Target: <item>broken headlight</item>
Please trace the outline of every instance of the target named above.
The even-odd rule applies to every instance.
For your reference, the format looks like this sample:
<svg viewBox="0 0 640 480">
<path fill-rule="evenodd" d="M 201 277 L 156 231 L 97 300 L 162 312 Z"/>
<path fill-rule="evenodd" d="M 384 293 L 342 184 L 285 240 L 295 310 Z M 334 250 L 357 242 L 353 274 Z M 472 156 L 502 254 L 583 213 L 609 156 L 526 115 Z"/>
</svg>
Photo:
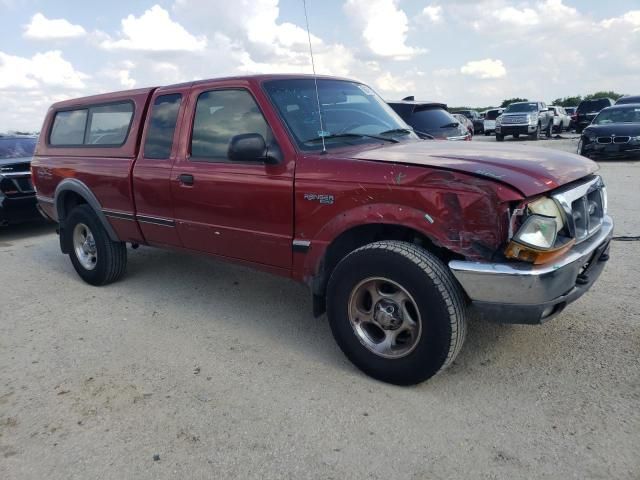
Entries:
<svg viewBox="0 0 640 480">
<path fill-rule="evenodd" d="M 555 201 L 551 198 L 543 197 L 528 204 L 526 208 L 526 215 L 521 225 L 509 243 L 505 252 L 506 257 L 538 264 L 549 261 L 563 253 L 571 247 L 575 241 L 560 235 L 565 226 L 564 215 Z"/>
</svg>

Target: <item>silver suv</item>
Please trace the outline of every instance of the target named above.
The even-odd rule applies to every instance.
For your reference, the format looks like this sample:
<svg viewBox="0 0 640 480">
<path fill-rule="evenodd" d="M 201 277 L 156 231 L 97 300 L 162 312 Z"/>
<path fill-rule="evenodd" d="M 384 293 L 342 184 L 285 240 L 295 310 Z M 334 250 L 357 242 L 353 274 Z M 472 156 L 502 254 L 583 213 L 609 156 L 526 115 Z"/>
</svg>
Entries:
<svg viewBox="0 0 640 480">
<path fill-rule="evenodd" d="M 496 121 L 496 141 L 503 141 L 505 136 L 510 135 L 517 139 L 520 135 L 527 135 L 534 140 L 538 140 L 542 132 L 545 132 L 546 137 L 551 138 L 553 131 L 553 114 L 544 102 L 525 102 L 511 103 Z"/>
</svg>

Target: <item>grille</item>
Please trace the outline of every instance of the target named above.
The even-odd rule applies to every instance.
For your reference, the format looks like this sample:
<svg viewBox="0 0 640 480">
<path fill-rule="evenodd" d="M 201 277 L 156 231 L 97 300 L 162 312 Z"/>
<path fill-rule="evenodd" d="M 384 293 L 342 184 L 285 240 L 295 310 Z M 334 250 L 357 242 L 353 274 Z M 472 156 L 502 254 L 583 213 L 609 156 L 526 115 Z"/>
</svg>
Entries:
<svg viewBox="0 0 640 480">
<path fill-rule="evenodd" d="M 610 143 L 619 144 L 624 144 L 629 142 L 631 137 L 627 136 L 612 136 L 610 137 L 598 137 L 597 139 L 597 143 L 600 144 L 612 144 Z"/>
<path fill-rule="evenodd" d="M 606 196 L 603 183 L 600 177 L 595 177 L 584 183 L 556 194 L 554 197 L 560 204 L 564 210 L 570 232 L 578 244 L 587 239 L 601 227 L 604 219 L 606 207 Z"/>
<path fill-rule="evenodd" d="M 502 124 L 504 125 L 528 123 L 527 116 L 525 115 L 515 115 L 513 116 L 503 116 Z"/>
<path fill-rule="evenodd" d="M 0 191 L 1 191 L 8 196 L 15 195 L 20 195 L 31 194 L 35 191 L 32 183 L 30 177 L 26 176 L 24 177 L 0 178 Z"/>
<path fill-rule="evenodd" d="M 4 173 L 25 172 L 29 172 L 30 170 L 30 163 L 26 162 L 27 163 L 18 163 L 1 166 L 0 167 L 0 173 Z"/>
</svg>

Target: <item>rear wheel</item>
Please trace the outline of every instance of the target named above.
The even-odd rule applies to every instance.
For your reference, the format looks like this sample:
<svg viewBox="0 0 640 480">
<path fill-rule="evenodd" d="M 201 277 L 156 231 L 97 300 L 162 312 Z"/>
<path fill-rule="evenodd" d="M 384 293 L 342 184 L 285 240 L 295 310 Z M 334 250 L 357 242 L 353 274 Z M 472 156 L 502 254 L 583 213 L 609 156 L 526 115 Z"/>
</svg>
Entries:
<svg viewBox="0 0 640 480">
<path fill-rule="evenodd" d="M 513 135 L 514 139 L 518 139 L 520 135 L 518 133 L 514 133 Z"/>
<path fill-rule="evenodd" d="M 113 242 L 89 205 L 76 206 L 65 221 L 65 228 L 67 232 L 65 236 L 66 247 L 75 270 L 85 282 L 98 286 L 114 282 L 123 276 L 126 270 L 127 254 L 125 242 Z"/>
<path fill-rule="evenodd" d="M 548 138 L 551 138 L 553 134 L 553 119 L 550 120 L 545 132 L 545 136 Z"/>
<path fill-rule="evenodd" d="M 465 333 L 465 305 L 461 289 L 446 266 L 436 257 L 426 250 L 410 243 L 395 241 L 382 241 L 365 246 L 351 253 L 339 263 L 330 278 L 327 294 L 327 311 L 334 338 L 346 356 L 359 368 L 372 377 L 387 382 L 402 385 L 416 384 L 431 377 L 451 364 L 461 348 Z"/>
</svg>

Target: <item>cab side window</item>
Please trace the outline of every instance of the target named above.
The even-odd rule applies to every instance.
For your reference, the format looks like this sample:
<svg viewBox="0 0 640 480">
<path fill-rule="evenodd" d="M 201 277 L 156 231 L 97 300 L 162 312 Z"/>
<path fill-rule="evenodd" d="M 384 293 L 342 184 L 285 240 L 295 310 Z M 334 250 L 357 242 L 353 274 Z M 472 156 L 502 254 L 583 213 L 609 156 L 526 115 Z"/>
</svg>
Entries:
<svg viewBox="0 0 640 480">
<path fill-rule="evenodd" d="M 151 159 L 168 159 L 171 154 L 174 136 L 182 95 L 180 94 L 169 94 L 159 96 L 155 99 L 150 116 L 149 125 L 144 147 L 144 157 Z"/>
<path fill-rule="evenodd" d="M 228 160 L 228 150 L 231 138 L 237 135 L 254 133 L 261 134 L 269 144 L 270 133 L 268 125 L 254 99 L 248 91 L 239 89 L 233 90 L 216 90 L 201 93 L 197 100 L 191 144 L 191 160 L 196 161 L 206 161 L 215 162 Z"/>
</svg>

